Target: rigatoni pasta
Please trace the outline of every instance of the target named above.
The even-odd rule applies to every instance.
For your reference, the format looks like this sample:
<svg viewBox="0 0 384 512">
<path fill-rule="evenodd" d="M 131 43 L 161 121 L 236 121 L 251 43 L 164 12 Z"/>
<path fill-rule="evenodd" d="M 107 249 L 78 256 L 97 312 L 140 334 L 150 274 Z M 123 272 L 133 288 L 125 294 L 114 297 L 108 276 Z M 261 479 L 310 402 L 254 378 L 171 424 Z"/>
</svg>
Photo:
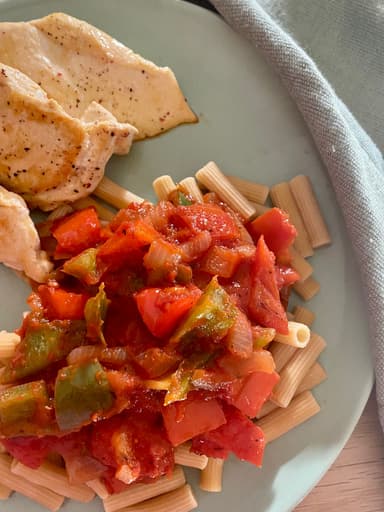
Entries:
<svg viewBox="0 0 384 512">
<path fill-rule="evenodd" d="M 331 237 L 321 212 L 319 204 L 313 190 L 313 188 L 309 178 L 303 175 L 297 175 L 289 183 L 290 189 L 300 212 L 313 248 L 318 248 L 327 245 L 331 242 Z"/>
<path fill-rule="evenodd" d="M 185 485 L 173 491 L 133 506 L 127 507 L 120 510 L 119 512 L 188 512 L 197 507 L 197 503 L 190 486 L 189 485 Z"/>
<path fill-rule="evenodd" d="M 201 471 L 200 476 L 200 482 L 199 484 L 201 489 L 210 492 L 221 492 L 222 488 L 222 480 L 223 476 L 224 460 L 216 458 L 209 457 L 208 462 L 205 468 Z"/>
<path fill-rule="evenodd" d="M 189 442 L 176 447 L 174 454 L 175 458 L 175 463 L 183 466 L 196 468 L 202 470 L 207 466 L 208 461 L 208 457 L 204 455 L 199 455 L 195 453 L 190 451 L 191 446 Z"/>
<path fill-rule="evenodd" d="M 288 321 L 288 334 L 275 333 L 274 341 L 281 343 L 293 346 L 297 348 L 302 348 L 306 347 L 310 339 L 310 331 L 307 325 L 300 323 L 296 321 Z"/>
<path fill-rule="evenodd" d="M 247 200 L 230 182 L 214 162 L 209 162 L 196 173 L 197 180 L 205 186 L 209 190 L 216 193 L 222 200 L 236 212 L 240 214 L 243 219 L 247 220 L 255 215 L 255 209 Z"/>
<path fill-rule="evenodd" d="M 118 209 L 125 208 L 133 202 L 142 203 L 144 199 L 129 191 L 114 182 L 105 176 L 104 176 L 96 189 L 93 194 Z"/>
<path fill-rule="evenodd" d="M 170 194 L 176 190 L 177 190 L 177 186 L 173 180 L 170 175 L 163 175 L 153 180 L 153 188 L 157 197 L 159 201 L 164 201 L 168 200 Z"/>
<path fill-rule="evenodd" d="M 264 205 L 268 197 L 269 193 L 269 187 L 265 185 L 233 176 L 227 175 L 228 179 L 237 190 L 247 199 L 252 203 L 256 203 L 260 205 Z"/>
<path fill-rule="evenodd" d="M 298 281 L 292 285 L 295 291 L 303 300 L 308 301 L 314 297 L 320 290 L 320 283 L 311 276 L 304 281 Z"/>
<path fill-rule="evenodd" d="M 309 309 L 304 307 L 300 305 L 296 305 L 293 311 L 294 320 L 305 324 L 309 327 L 312 325 L 315 319 L 315 313 Z"/>
<path fill-rule="evenodd" d="M 186 178 L 185 178 L 179 182 L 179 186 L 180 186 L 182 191 L 184 192 L 195 201 L 198 203 L 202 203 L 203 201 L 203 195 L 194 177 L 188 177 Z"/>
</svg>

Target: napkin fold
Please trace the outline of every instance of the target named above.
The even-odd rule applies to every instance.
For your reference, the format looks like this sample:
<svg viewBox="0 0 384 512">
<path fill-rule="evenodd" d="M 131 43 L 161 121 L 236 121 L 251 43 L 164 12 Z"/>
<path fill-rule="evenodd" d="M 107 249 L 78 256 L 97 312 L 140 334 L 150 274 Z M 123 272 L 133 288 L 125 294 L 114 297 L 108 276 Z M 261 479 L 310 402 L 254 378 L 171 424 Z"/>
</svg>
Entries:
<svg viewBox="0 0 384 512">
<path fill-rule="evenodd" d="M 313 137 L 332 182 L 358 262 L 367 303 L 375 367 L 378 410 L 382 427 L 384 430 L 384 162 L 382 154 L 336 94 L 313 61 L 306 53 L 270 16 L 256 0 L 210 0 L 211 3 L 232 27 L 250 41 L 278 73 L 302 114 Z"/>
</svg>

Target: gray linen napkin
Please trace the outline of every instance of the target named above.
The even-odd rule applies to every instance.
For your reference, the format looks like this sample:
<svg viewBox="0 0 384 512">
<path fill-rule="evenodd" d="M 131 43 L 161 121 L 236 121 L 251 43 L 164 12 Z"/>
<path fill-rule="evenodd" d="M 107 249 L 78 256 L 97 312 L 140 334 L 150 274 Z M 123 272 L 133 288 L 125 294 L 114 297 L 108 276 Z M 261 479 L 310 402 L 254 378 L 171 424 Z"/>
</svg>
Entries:
<svg viewBox="0 0 384 512">
<path fill-rule="evenodd" d="M 299 108 L 312 134 L 321 156 L 326 166 L 344 216 L 345 221 L 359 264 L 369 312 L 372 343 L 375 361 L 377 397 L 380 420 L 384 430 L 384 162 L 381 153 L 337 95 L 312 60 L 290 35 L 283 31 L 256 0 L 209 0 L 233 28 L 250 40 L 276 70 Z M 267 7 L 277 3 L 270 0 L 263 0 Z M 383 113 L 377 104 L 378 111 L 383 118 Z M 369 74 L 365 79 L 369 81 Z"/>
</svg>

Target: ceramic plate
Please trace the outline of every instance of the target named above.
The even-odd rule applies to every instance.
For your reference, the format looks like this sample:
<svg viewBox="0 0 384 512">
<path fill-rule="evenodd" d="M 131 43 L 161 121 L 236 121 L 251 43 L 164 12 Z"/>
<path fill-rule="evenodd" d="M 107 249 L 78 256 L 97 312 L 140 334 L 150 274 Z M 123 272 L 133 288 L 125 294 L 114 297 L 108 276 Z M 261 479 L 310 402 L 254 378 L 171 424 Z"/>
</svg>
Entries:
<svg viewBox="0 0 384 512">
<path fill-rule="evenodd" d="M 191 470 L 189 477 L 195 489 L 201 512 L 231 512 L 236 509 L 245 512 L 286 512 L 292 509 L 317 482 L 335 459 L 359 418 L 372 386 L 373 376 L 368 340 L 366 314 L 357 270 L 334 194 L 314 144 L 299 113 L 275 74 L 249 44 L 236 35 L 218 16 L 203 9 L 177 0 L 49 0 L 10 0 L 0 2 L 0 19 L 10 21 L 27 20 L 40 17 L 54 11 L 63 11 L 83 19 L 104 30 L 144 56 L 160 64 L 172 67 L 190 104 L 201 120 L 198 124 L 179 127 L 157 138 L 136 143 L 127 157 L 115 157 L 108 166 L 107 175 L 142 196 L 152 197 L 151 181 L 158 175 L 169 172 L 176 180 L 191 175 L 209 160 L 215 160 L 224 171 L 271 185 L 302 173 L 311 176 L 333 238 L 332 247 L 318 250 L 312 261 L 316 278 L 321 282 L 321 292 L 308 305 L 317 313 L 314 329 L 325 337 L 329 345 L 320 359 L 330 377 L 314 392 L 323 410 L 316 417 L 267 447 L 263 470 L 232 459 L 225 466 L 224 491 L 218 495 L 200 492 L 197 485 L 197 475 Z M 25 307 L 27 288 L 11 271 L 0 268 L 0 279 L 3 304 L 0 313 L 0 327 L 5 330 L 15 328 Z M 1 512 L 19 512 L 25 508 L 32 512 L 42 511 L 40 507 L 15 494 L 10 500 L 1 504 Z M 84 505 L 66 501 L 63 512 L 95 512 L 103 510 L 99 501 Z"/>
</svg>

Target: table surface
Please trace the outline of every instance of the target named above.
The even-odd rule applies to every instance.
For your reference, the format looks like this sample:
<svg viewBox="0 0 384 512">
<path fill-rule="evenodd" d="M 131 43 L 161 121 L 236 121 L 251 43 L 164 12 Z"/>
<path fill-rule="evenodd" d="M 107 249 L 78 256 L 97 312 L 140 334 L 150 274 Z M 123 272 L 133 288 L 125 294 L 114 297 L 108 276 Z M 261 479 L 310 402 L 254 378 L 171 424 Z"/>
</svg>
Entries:
<svg viewBox="0 0 384 512">
<path fill-rule="evenodd" d="M 322 512 L 326 511 L 349 512 L 384 512 L 384 438 L 377 415 L 374 393 L 372 393 L 363 414 L 350 439 L 333 465 L 313 491 L 296 507 L 295 512 Z"/>
</svg>

